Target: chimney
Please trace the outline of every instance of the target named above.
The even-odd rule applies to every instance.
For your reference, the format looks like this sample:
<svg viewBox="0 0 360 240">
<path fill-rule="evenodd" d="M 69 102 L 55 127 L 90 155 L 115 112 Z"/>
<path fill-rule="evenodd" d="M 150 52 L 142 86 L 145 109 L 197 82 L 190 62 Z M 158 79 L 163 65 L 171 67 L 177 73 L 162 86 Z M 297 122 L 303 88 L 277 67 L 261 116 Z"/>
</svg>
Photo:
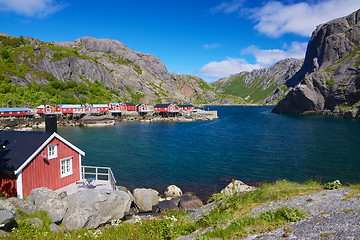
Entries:
<svg viewBox="0 0 360 240">
<path fill-rule="evenodd" d="M 45 116 L 45 131 L 48 132 L 52 132 L 50 133 L 57 132 L 57 120 L 56 116 Z"/>
</svg>

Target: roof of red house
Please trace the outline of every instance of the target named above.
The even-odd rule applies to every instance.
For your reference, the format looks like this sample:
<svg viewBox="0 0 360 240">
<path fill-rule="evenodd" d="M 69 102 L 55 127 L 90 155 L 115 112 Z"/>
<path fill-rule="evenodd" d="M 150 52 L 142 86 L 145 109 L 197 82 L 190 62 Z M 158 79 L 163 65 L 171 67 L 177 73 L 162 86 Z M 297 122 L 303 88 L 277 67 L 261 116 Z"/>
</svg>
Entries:
<svg viewBox="0 0 360 240">
<path fill-rule="evenodd" d="M 185 104 L 181 105 L 178 105 L 178 107 L 195 107 L 193 105 L 189 104 Z"/>
<path fill-rule="evenodd" d="M 153 107 L 158 108 L 165 108 L 170 106 L 172 104 L 169 103 L 165 103 L 167 104 L 157 104 Z"/>
<path fill-rule="evenodd" d="M 16 173 L 22 170 L 55 136 L 57 138 L 81 154 L 85 156 L 85 153 L 73 145 L 56 133 L 45 132 L 9 131 L 0 131 L 0 171 L 13 171 Z"/>
<path fill-rule="evenodd" d="M 135 106 L 135 104 L 130 102 L 125 102 L 123 103 L 127 106 Z"/>
<path fill-rule="evenodd" d="M 0 108 L 0 112 L 10 112 L 25 111 L 30 111 L 30 109 L 28 108 Z"/>
</svg>

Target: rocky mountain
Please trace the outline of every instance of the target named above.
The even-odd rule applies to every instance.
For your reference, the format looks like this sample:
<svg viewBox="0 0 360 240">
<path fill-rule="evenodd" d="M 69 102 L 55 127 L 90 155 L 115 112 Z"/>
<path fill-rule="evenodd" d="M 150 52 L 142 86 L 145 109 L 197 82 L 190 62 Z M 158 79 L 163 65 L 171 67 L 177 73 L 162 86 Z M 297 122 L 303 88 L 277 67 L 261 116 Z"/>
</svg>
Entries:
<svg viewBox="0 0 360 240">
<path fill-rule="evenodd" d="M 299 70 L 303 64 L 303 60 L 293 59 L 286 59 L 280 61 L 274 65 L 266 68 L 256 69 L 250 72 L 242 72 L 220 80 L 210 83 L 210 84 L 215 90 L 223 93 L 235 95 L 245 99 L 247 103 L 266 104 L 272 104 L 276 103 L 285 96 L 289 88 L 284 85 L 286 81 L 292 78 Z"/>
<path fill-rule="evenodd" d="M 44 42 L 30 37 L 18 38 L 5 34 L 0 34 L 0 83 L 3 89 L 0 93 L 0 99 L 11 105 L 34 104 L 49 102 L 57 103 L 62 102 L 73 103 L 88 102 L 92 103 L 114 101 L 132 101 L 136 103 L 154 103 L 171 102 L 201 104 L 208 103 L 222 103 L 226 102 L 237 103 L 242 102 L 242 98 L 230 96 L 215 92 L 212 87 L 199 77 L 169 73 L 161 60 L 155 56 L 135 51 L 129 48 L 124 44 L 116 40 L 100 39 L 89 37 L 84 37 L 71 42 Z M 39 95 L 33 99 L 32 95 Z"/>
<path fill-rule="evenodd" d="M 287 86 L 295 86 L 287 95 L 284 99 L 280 101 L 273 111 L 279 113 L 329 112 L 336 115 L 344 115 L 349 114 L 353 117 L 359 117 L 358 112 L 360 104 L 360 10 L 357 11 L 345 17 L 333 20 L 327 23 L 318 26 L 313 33 L 308 45 L 304 63 L 300 71 L 291 79 L 287 82 Z"/>
</svg>

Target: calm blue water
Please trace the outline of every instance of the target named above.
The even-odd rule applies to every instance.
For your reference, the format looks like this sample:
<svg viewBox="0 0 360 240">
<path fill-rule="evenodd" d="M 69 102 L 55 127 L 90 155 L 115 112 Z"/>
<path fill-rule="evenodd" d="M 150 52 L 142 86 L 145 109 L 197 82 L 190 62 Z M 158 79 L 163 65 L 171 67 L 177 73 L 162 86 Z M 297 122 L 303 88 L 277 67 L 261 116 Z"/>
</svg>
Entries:
<svg viewBox="0 0 360 240">
<path fill-rule="evenodd" d="M 130 189 L 138 187 L 149 187 L 161 190 L 171 183 L 183 187 L 183 191 L 190 191 L 206 195 L 220 190 L 234 178 L 245 182 L 260 181 L 274 181 L 280 179 L 286 179 L 296 181 L 304 181 L 311 178 L 320 179 L 324 182 L 331 181 L 338 179 L 342 182 L 360 182 L 360 121 L 348 120 L 318 116 L 280 115 L 271 113 L 272 107 L 211 107 L 210 110 L 217 110 L 219 119 L 214 121 L 178 123 L 118 123 L 114 126 L 97 128 L 59 128 L 59 134 L 84 151 L 86 155 L 83 160 L 83 165 L 108 166 L 112 168 L 118 185 L 126 186 Z"/>
</svg>

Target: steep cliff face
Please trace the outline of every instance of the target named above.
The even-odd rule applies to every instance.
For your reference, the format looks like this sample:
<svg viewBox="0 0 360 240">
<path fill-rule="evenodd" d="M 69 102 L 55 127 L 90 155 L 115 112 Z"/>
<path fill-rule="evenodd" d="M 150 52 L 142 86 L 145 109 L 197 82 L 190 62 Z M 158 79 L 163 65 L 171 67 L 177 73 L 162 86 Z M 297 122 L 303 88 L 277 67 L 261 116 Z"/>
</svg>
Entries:
<svg viewBox="0 0 360 240">
<path fill-rule="evenodd" d="M 328 110 L 337 112 L 342 108 L 357 108 L 360 98 L 360 9 L 346 17 L 334 20 L 319 26 L 313 33 L 309 42 L 304 63 L 301 69 L 287 84 L 291 86 L 300 81 L 279 104 L 275 107 L 273 111 L 279 113 L 301 113 L 309 111 L 317 111 Z"/>
<path fill-rule="evenodd" d="M 302 65 L 303 60 L 293 59 L 286 59 L 280 61 L 274 65 L 267 68 L 260 69 L 256 69 L 250 72 L 242 72 L 220 80 L 210 83 L 217 91 L 242 97 L 249 103 L 268 104 L 275 104 L 279 99 L 283 98 L 288 89 L 284 84 L 289 79 L 293 77 L 296 72 L 298 72 Z"/>
<path fill-rule="evenodd" d="M 10 56 L 5 59 L 0 56 L 0 69 L 3 74 L 18 86 L 28 86 L 33 83 L 55 86 L 59 85 L 58 80 L 65 91 L 77 98 L 84 98 L 88 101 L 96 101 L 96 88 L 100 87 L 105 93 L 100 101 L 130 101 L 146 103 L 176 102 L 208 103 L 226 101 L 227 97 L 217 93 L 204 81 L 200 78 L 188 75 L 178 75 L 169 73 L 161 60 L 155 56 L 135 51 L 129 48 L 124 44 L 116 40 L 100 39 L 89 37 L 84 37 L 71 42 L 53 42 L 49 43 L 31 38 L 23 38 L 21 44 L 10 46 L 0 45 L 4 50 L 9 52 Z M 76 86 L 63 86 L 65 84 L 75 82 L 81 85 L 82 90 L 76 91 Z M 83 86 L 93 87 L 88 94 L 94 93 L 90 100 Z M 241 98 L 236 98 L 234 102 L 240 102 Z M 5 34 L 1 35 L 5 37 L 15 38 Z M 234 99 L 230 95 L 229 99 Z"/>
</svg>

